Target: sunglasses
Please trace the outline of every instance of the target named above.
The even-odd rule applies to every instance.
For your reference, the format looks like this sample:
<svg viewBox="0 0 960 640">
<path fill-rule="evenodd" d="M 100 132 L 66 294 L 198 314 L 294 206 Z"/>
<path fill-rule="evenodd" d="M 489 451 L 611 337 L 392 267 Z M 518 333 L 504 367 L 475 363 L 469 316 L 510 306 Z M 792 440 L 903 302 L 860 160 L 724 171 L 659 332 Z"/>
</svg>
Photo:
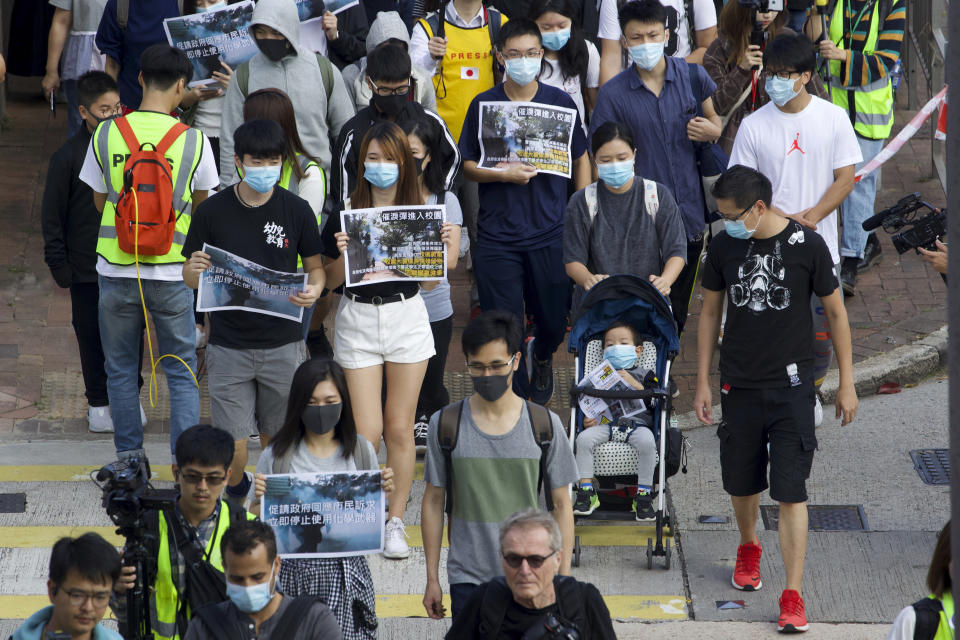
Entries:
<svg viewBox="0 0 960 640">
<path fill-rule="evenodd" d="M 533 569 L 539 569 L 547 559 L 556 554 L 558 550 L 555 550 L 546 556 L 538 555 L 521 555 L 512 553 L 502 554 L 502 556 L 507 565 L 512 568 L 520 568 L 523 562 L 526 561 L 529 567 Z"/>
</svg>

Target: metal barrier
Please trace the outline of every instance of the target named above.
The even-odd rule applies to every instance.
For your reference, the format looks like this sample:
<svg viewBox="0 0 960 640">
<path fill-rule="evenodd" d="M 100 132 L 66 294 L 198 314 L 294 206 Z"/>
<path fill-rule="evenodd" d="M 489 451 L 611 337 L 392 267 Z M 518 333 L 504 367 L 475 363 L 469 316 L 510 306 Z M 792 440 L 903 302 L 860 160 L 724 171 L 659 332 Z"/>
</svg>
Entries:
<svg viewBox="0 0 960 640">
<path fill-rule="evenodd" d="M 912 110 L 920 109 L 921 103 L 938 92 L 945 83 L 944 63 L 947 45 L 947 10 L 949 0 L 904 0 L 907 6 L 907 27 L 902 48 L 903 69 L 908 91 L 908 107 Z M 928 125 L 931 144 L 931 174 L 936 174 L 945 193 L 947 189 L 946 158 L 945 143 L 934 139 L 936 128 L 936 118 L 932 117 Z"/>
</svg>

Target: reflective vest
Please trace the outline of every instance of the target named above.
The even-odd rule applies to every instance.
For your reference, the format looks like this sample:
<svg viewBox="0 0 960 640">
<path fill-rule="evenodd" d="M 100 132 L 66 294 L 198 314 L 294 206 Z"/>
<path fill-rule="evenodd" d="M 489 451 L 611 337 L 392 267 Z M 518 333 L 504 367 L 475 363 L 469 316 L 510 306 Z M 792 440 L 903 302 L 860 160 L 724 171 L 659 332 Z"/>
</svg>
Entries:
<svg viewBox="0 0 960 640">
<path fill-rule="evenodd" d="M 130 265 L 135 262 L 135 255 L 120 250 L 117 237 L 115 208 L 123 187 L 123 170 L 129 150 L 119 131 L 111 120 L 100 124 L 93 135 L 95 156 L 102 170 L 107 192 L 106 202 L 102 214 L 96 252 L 111 264 Z M 191 182 L 201 158 L 203 146 L 203 137 L 199 130 L 191 128 L 176 139 L 168 151 L 167 158 L 172 171 L 173 185 L 173 207 L 178 216 L 171 249 L 163 256 L 139 256 L 139 262 L 146 264 L 182 263 L 186 260 L 181 253 L 191 221 L 192 201 Z M 136 110 L 126 116 L 140 144 L 150 143 L 157 144 L 176 121 L 170 115 Z"/>
<path fill-rule="evenodd" d="M 830 60 L 830 70 L 833 102 L 849 113 L 856 132 L 863 137 L 878 140 L 886 139 L 890 135 L 893 124 L 893 92 L 889 73 L 865 86 L 847 87 L 842 86 L 842 61 Z M 844 19 L 845 6 L 853 0 L 839 0 L 830 21 L 829 37 L 842 51 L 850 44 L 844 41 L 845 30 Z M 866 55 L 872 54 L 875 49 L 881 24 L 880 19 L 879 0 L 872 3 L 870 26 L 862 51 Z M 852 113 L 849 105 L 852 98 L 854 109 Z M 856 25 L 850 24 L 851 32 Z M 893 0 L 893 6 L 899 0 Z"/>
<path fill-rule="evenodd" d="M 293 169 L 293 165 L 289 161 L 284 160 L 278 185 L 294 194 L 299 194 L 299 178 L 297 174 Z M 316 167 L 320 172 L 325 195 L 327 192 L 327 186 L 325 173 L 318 163 L 309 157 L 297 152 L 296 157 L 297 162 L 304 173 L 311 167 Z M 321 212 L 317 211 L 316 214 L 317 225 L 320 226 L 321 220 Z"/>
<path fill-rule="evenodd" d="M 952 592 L 946 591 L 940 599 L 942 609 L 939 614 L 940 622 L 933 640 L 954 640 L 955 637 L 953 625 L 954 605 L 952 598 Z M 936 598 L 932 594 L 929 598 Z"/>
<path fill-rule="evenodd" d="M 483 9 L 487 14 L 484 26 L 465 28 L 444 21 L 444 35 L 447 39 L 446 51 L 443 58 L 438 64 L 438 72 L 434 77 L 437 106 L 437 113 L 447 125 L 455 140 L 459 139 L 468 107 L 476 95 L 493 87 L 495 83 L 493 70 L 494 58 L 491 31 L 495 33 L 508 19 L 491 6 Z M 448 6 L 444 2 L 438 12 L 418 21 L 429 39 L 438 33 L 440 14 Z"/>
</svg>

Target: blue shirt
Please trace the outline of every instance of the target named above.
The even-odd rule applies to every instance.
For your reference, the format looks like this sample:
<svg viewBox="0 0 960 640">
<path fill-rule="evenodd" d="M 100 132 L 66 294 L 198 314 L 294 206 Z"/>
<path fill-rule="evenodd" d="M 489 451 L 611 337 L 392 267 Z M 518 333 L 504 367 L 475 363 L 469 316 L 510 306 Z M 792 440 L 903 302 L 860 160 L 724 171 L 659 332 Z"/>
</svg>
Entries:
<svg viewBox="0 0 960 640">
<path fill-rule="evenodd" d="M 590 124 L 591 136 L 602 123 L 616 121 L 624 125 L 631 131 L 636 147 L 635 174 L 662 183 L 674 194 L 681 212 L 688 242 L 704 231 L 706 215 L 701 179 L 697 165 L 694 144 L 687 136 L 687 122 L 698 115 L 698 106 L 692 90 L 686 61 L 666 56 L 665 81 L 659 97 L 647 88 L 633 65 L 616 76 L 600 88 Z M 696 76 L 700 82 L 699 94 L 704 100 L 715 92 L 717 86 L 701 66 L 696 65 Z"/>
<path fill-rule="evenodd" d="M 521 248 L 530 250 L 561 243 L 570 179 L 551 174 L 538 174 L 525 185 L 503 182 L 479 183 L 478 240 L 506 247 Z M 468 108 L 459 143 L 462 159 L 479 162 L 481 155 L 479 133 L 479 103 L 487 101 L 509 101 L 502 83 L 476 96 Z M 571 159 L 576 160 L 586 152 L 586 141 L 577 107 L 568 94 L 561 90 L 540 82 L 532 102 L 573 109 L 576 114 L 571 145 Z"/>
<path fill-rule="evenodd" d="M 180 16 L 177 0 L 155 0 L 143 1 L 131 0 L 126 30 L 121 30 L 117 20 L 117 0 L 107 0 L 99 25 L 95 40 L 96 46 L 101 52 L 119 63 L 120 69 L 117 81 L 121 102 L 130 109 L 138 109 L 142 98 L 142 91 L 138 82 L 141 54 L 151 45 L 167 42 L 163 25 L 163 19 Z"/>
</svg>

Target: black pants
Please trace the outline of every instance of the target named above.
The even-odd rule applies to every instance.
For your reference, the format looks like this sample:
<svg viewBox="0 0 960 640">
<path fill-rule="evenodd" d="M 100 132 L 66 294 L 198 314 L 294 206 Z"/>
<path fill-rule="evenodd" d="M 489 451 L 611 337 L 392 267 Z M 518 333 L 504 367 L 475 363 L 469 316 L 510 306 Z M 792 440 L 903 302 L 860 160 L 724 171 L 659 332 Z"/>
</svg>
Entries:
<svg viewBox="0 0 960 640">
<path fill-rule="evenodd" d="M 700 262 L 700 257 L 703 247 L 703 234 L 696 239 L 688 242 L 687 249 L 686 264 L 673 284 L 669 296 L 675 320 L 677 324 L 678 336 L 682 333 L 687 317 Z"/>
<path fill-rule="evenodd" d="M 452 334 L 453 316 L 430 323 L 436 353 L 428 361 L 428 366 L 421 387 L 416 414 L 418 417 L 425 414 L 428 418 L 434 413 L 449 404 L 450 400 L 448 391 L 444 385 L 443 377 Z"/>
</svg>

